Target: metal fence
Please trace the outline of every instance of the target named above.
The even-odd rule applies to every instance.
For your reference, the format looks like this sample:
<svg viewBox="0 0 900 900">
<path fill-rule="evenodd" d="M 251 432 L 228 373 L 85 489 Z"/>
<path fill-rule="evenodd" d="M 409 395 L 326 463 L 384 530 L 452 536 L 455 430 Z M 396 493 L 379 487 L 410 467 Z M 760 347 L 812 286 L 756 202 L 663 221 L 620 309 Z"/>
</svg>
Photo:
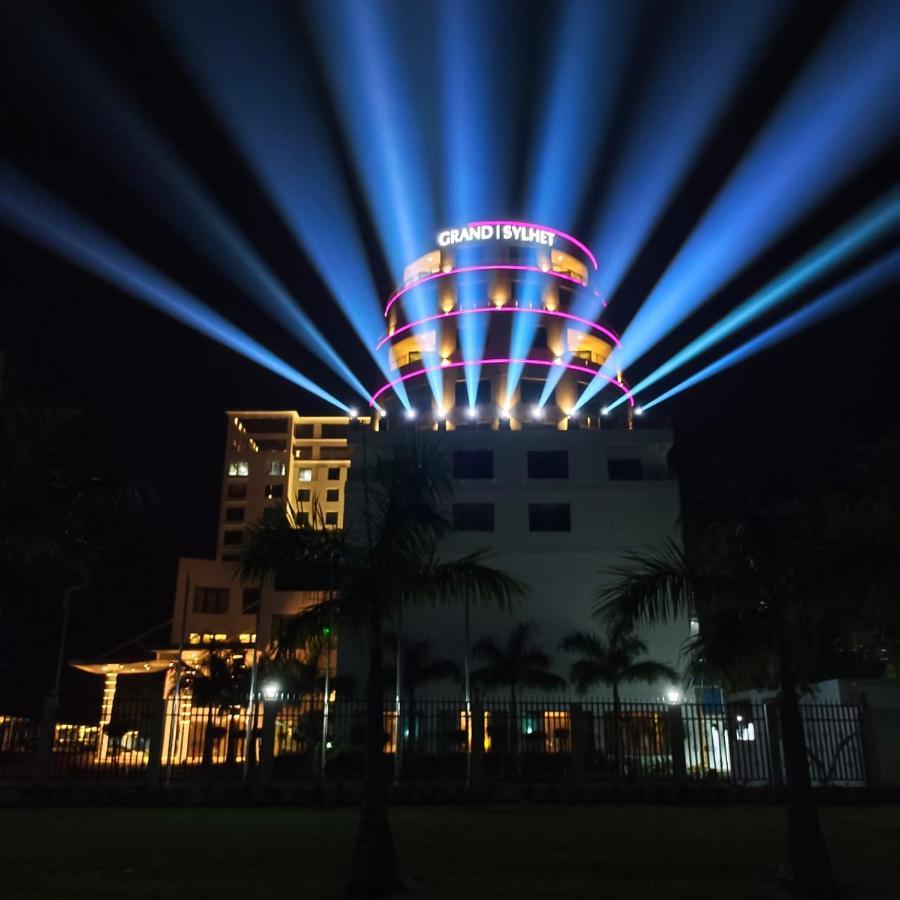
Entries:
<svg viewBox="0 0 900 900">
<path fill-rule="evenodd" d="M 399 707 L 386 701 L 382 718 L 385 768 L 399 781 L 495 781 L 697 781 L 754 786 L 783 784 L 784 774 L 778 704 L 737 703 L 724 705 L 623 702 L 617 706 L 606 700 L 507 700 L 492 698 L 473 703 L 470 716 L 460 698 L 407 698 Z M 53 742 L 48 741 L 51 723 L 0 715 L 0 780 L 51 779 L 242 779 L 246 769 L 255 778 L 278 782 L 359 780 L 362 776 L 366 705 L 360 700 L 332 699 L 324 710 L 322 697 L 278 696 L 243 706 L 198 707 L 190 699 L 116 698 L 108 722 L 52 723 Z M 812 780 L 821 786 L 855 786 L 867 784 L 860 708 L 852 705 L 802 704 Z"/>
</svg>

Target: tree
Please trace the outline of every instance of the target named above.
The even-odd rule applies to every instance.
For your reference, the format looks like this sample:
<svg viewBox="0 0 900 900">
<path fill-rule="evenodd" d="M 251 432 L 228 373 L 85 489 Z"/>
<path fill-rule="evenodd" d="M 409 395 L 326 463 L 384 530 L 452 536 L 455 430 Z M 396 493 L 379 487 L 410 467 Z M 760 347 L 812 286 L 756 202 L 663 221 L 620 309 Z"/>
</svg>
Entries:
<svg viewBox="0 0 900 900">
<path fill-rule="evenodd" d="M 211 648 L 191 674 L 190 681 L 192 706 L 199 708 L 206 708 L 207 718 L 204 734 L 202 754 L 202 765 L 206 768 L 212 767 L 215 738 L 222 736 L 223 730 L 214 724 L 214 714 L 219 713 L 229 716 L 228 727 L 223 731 L 226 738 L 226 763 L 233 764 L 236 758 L 236 730 L 235 719 L 246 706 L 250 687 L 250 670 L 228 650 Z"/>
<path fill-rule="evenodd" d="M 433 658 L 431 641 L 426 639 L 401 644 L 400 661 L 400 672 L 401 690 L 405 700 L 405 718 L 409 728 L 409 738 L 407 745 L 413 759 L 418 748 L 418 735 L 419 727 L 416 700 L 419 689 L 429 684 L 444 680 L 460 680 L 461 674 L 460 667 L 455 661 L 445 658 Z M 383 677 L 386 685 L 396 684 L 397 676 L 397 634 L 387 635 L 387 646 L 395 662 L 384 667 Z"/>
<path fill-rule="evenodd" d="M 565 688 L 565 679 L 549 671 L 550 657 L 532 641 L 537 625 L 533 622 L 523 622 L 516 625 L 509 634 L 506 643 L 501 645 L 492 637 L 483 638 L 474 645 L 472 651 L 473 658 L 484 660 L 485 665 L 471 674 L 475 683 L 489 688 L 500 687 L 509 689 L 510 707 L 509 751 L 514 758 L 518 752 L 518 692 L 524 689 L 551 690 Z"/>
<path fill-rule="evenodd" d="M 524 584 L 489 565 L 484 551 L 445 561 L 437 556 L 438 543 L 451 530 L 445 509 L 452 485 L 440 445 L 415 431 L 396 443 L 368 468 L 364 430 L 362 434 L 362 520 L 353 532 L 310 525 L 306 516 L 296 516 L 289 507 L 281 515 L 275 510 L 247 529 L 240 562 L 241 575 L 248 580 L 274 579 L 281 587 L 317 586 L 325 597 L 297 617 L 299 625 L 316 634 L 324 627 L 361 630 L 366 634 L 367 656 L 365 768 L 364 793 L 351 871 L 351 890 L 366 894 L 385 894 L 400 887 L 398 866 L 387 814 L 387 788 L 383 760 L 384 704 L 382 630 L 384 621 L 408 605 L 475 600 L 505 607 L 524 594 Z"/>
<path fill-rule="evenodd" d="M 613 699 L 613 771 L 617 774 L 620 768 L 621 750 L 620 727 L 620 685 L 640 682 L 648 684 L 663 680 L 676 683 L 681 677 L 676 670 L 666 664 L 650 659 L 641 659 L 647 652 L 647 646 L 626 623 L 619 621 L 609 624 L 605 637 L 587 632 L 575 632 L 565 637 L 560 644 L 560 649 L 568 653 L 580 654 L 580 658 L 571 665 L 569 680 L 581 694 L 596 684 L 603 684 L 611 688 Z"/>
</svg>

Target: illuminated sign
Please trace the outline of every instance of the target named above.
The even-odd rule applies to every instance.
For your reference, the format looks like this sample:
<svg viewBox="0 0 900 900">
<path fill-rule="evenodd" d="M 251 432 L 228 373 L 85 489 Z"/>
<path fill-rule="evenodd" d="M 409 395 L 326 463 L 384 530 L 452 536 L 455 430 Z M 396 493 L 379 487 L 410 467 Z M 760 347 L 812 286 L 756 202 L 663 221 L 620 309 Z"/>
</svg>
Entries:
<svg viewBox="0 0 900 900">
<path fill-rule="evenodd" d="M 554 231 L 526 224 L 506 223 L 478 223 L 455 229 L 448 229 L 437 233 L 437 243 L 441 248 L 468 242 L 497 240 L 533 243 L 552 247 L 556 236 Z"/>
</svg>

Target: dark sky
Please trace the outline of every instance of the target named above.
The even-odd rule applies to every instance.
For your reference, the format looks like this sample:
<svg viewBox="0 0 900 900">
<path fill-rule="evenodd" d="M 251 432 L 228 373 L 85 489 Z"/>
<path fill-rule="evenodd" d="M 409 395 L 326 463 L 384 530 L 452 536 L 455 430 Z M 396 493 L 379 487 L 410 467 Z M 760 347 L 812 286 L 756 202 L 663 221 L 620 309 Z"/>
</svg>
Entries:
<svg viewBox="0 0 900 900">
<path fill-rule="evenodd" d="M 159 486 L 164 506 L 121 538 L 96 589 L 79 601 L 73 617 L 72 654 L 93 655 L 166 618 L 171 607 L 176 556 L 213 553 L 226 408 L 297 408 L 308 413 L 327 409 L 291 385 L 10 231 L 2 231 L 3 294 L 0 303 L 0 349 L 8 350 L 23 390 L 82 410 L 86 439 L 99 459 L 125 458 L 132 473 Z M 48 80 L 80 76 L 38 61 L 34 48 L 45 41 L 47 27 L 64 27 L 111 72 L 118 84 L 170 141 L 296 296 L 312 299 L 307 308 L 364 383 L 378 383 L 373 362 L 350 331 L 223 131 L 140 4 L 75 3 L 41 6 L 30 1 L 5 3 L 1 25 L 7 155 L 15 165 L 342 398 L 352 400 L 348 388 L 279 329 L 262 318 L 224 276 L 186 248 L 170 228 L 90 153 L 77 126 L 80 112 L 44 91 Z M 859 443 L 876 439 L 896 428 L 896 293 L 885 293 L 693 389 L 659 407 L 658 419 L 670 419 L 683 448 L 716 448 L 764 471 L 793 470 L 806 459 L 827 470 Z M 682 185 L 609 308 L 610 322 L 623 328 L 842 5 L 816 2 L 796 6 Z M 897 164 L 887 153 L 824 197 L 818 208 L 630 372 L 632 383 L 888 188 Z M 23 596 L 28 613 L 5 625 L 4 695 L 24 683 L 42 686 L 49 680 L 58 626 L 57 601 L 43 588 Z M 538 4 L 506 38 L 530 47 L 545 25 L 546 4 Z M 657 3 L 646 18 L 638 59 L 652 53 L 666 22 Z M 586 235 L 595 199 L 604 193 L 602 154 L 581 206 Z M 385 264 L 370 247 L 383 296 L 392 288 Z M 15 629 L 33 630 L 38 652 L 22 653 Z M 521 116 L 517 145 L 524 148 L 534 123 Z M 816 287 L 819 291 L 860 265 L 860 261 Z M 683 372 L 693 371 L 724 351 L 721 347 Z M 615 125 L 628 119 L 628 103 L 621 102 Z M 362 217 L 359 189 L 343 160 Z M 298 47 L 310 39 L 298 24 Z M 520 177 L 521 158 L 507 161 Z M 799 295 L 791 309 L 816 295 Z"/>
</svg>

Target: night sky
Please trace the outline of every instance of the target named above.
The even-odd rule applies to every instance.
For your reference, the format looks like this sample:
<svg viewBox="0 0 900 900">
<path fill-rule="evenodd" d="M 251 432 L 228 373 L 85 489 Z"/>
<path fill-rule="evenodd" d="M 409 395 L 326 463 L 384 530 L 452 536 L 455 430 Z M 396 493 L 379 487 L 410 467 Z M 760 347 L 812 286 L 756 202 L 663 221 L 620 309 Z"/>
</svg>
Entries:
<svg viewBox="0 0 900 900">
<path fill-rule="evenodd" d="M 157 485 L 163 505 L 121 536 L 95 589 L 78 602 L 73 615 L 72 656 L 93 656 L 169 616 L 177 556 L 213 554 L 226 408 L 295 408 L 309 414 L 330 408 L 279 378 L 6 229 L 2 233 L 3 294 L 0 303 L 0 347 L 9 353 L 23 391 L 83 410 L 84 437 L 100 460 L 121 459 L 131 474 Z M 5 156 L 28 176 L 92 220 L 340 398 L 358 402 L 342 382 L 253 306 L 225 276 L 184 245 L 168 224 L 92 154 L 77 125 L 82 111 L 53 102 L 52 81 L 79 75 L 39 62 L 35 50 L 51 27 L 64 27 L 106 67 L 121 88 L 177 149 L 198 180 L 213 194 L 366 385 L 374 389 L 381 376 L 278 216 L 142 4 L 70 3 L 46 5 L 29 2 L 3 4 L 0 51 L 5 100 Z M 896 432 L 896 291 L 886 292 L 684 393 L 654 410 L 656 421 L 670 420 L 681 448 L 716 449 L 739 465 L 773 473 L 820 471 L 839 465 L 853 447 Z M 622 331 L 775 104 L 842 6 L 817 2 L 797 6 L 716 129 L 609 305 L 608 320 Z M 626 374 L 633 383 L 888 189 L 896 172 L 896 157 L 886 153 L 822 198 L 817 209 Z M 45 586 L 28 593 L 22 617 L 5 624 L 3 698 L 29 684 L 39 696 L 49 681 L 58 628 L 57 601 Z M 587 236 L 619 129 L 613 126 L 584 191 L 576 234 Z M 639 90 L 643 60 L 652 55 L 675 5 L 656 4 L 647 18 L 628 84 Z M 540 3 L 523 13 L 506 38 L 525 60 L 547 25 L 548 4 Z M 886 241 L 753 327 L 754 333 L 884 252 Z M 348 155 L 341 159 L 365 234 L 373 234 Z M 388 296 L 392 279 L 373 239 L 368 247 L 381 296 Z M 682 378 L 748 337 L 744 332 L 678 373 Z M 526 148 L 535 126 L 524 110 L 517 118 L 516 147 Z M 295 21 L 298 52 L 314 51 L 300 16 Z M 525 93 L 540 73 L 523 62 L 518 82 Z M 628 121 L 629 92 L 618 102 L 613 123 Z M 30 628 L 37 640 L 10 640 L 17 628 Z M 523 158 L 505 160 L 521 182 Z M 484 210 L 495 217 L 521 215 L 521 209 Z M 334 126 L 336 114 L 322 94 L 323 111 Z M 423 128 L 435 111 L 422 111 Z"/>
</svg>

